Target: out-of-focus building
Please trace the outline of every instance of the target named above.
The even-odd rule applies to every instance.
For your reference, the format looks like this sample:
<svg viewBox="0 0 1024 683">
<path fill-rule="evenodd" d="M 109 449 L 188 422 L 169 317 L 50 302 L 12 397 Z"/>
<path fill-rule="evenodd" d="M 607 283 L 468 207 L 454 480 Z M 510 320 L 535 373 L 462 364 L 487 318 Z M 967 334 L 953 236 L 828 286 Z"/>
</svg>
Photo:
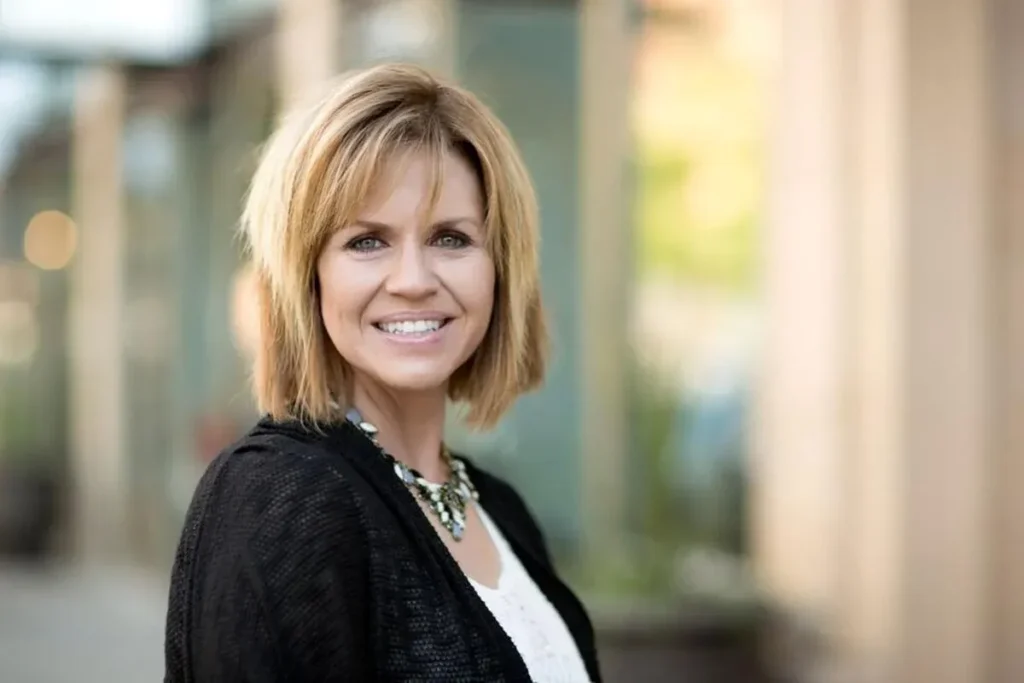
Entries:
<svg viewBox="0 0 1024 683">
<path fill-rule="evenodd" d="M 1024 658 L 1014 647 L 1024 628 L 1024 512 L 1013 489 L 1023 473 L 1024 436 L 1013 413 L 1024 385 L 1022 284 L 1021 116 L 1024 7 L 998 0 L 326 0 L 3 1 L 0 28 L 0 458 L 60 472 L 73 491 L 62 525 L 65 553 L 87 562 L 133 561 L 166 568 L 194 484 L 207 461 L 252 421 L 245 357 L 254 326 L 247 275 L 234 228 L 258 149 L 283 109 L 347 69 L 385 59 L 413 60 L 456 78 L 492 105 L 518 141 L 538 187 L 543 223 L 543 280 L 557 349 L 549 380 L 491 434 L 467 434 L 453 418 L 451 441 L 522 485 L 565 571 L 586 594 L 600 620 L 658 622 L 696 602 L 726 613 L 748 603 L 750 574 L 761 597 L 826 648 L 779 650 L 801 673 L 883 683 L 974 683 L 1024 680 Z"/>
</svg>

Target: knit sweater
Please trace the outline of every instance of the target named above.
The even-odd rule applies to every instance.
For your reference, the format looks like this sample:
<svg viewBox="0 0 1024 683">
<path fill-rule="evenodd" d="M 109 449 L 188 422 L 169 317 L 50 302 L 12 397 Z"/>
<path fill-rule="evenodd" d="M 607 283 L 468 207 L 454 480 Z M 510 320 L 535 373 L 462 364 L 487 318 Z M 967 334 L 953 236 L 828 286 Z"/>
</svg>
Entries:
<svg viewBox="0 0 1024 683">
<path fill-rule="evenodd" d="M 216 458 L 200 480 L 187 515 L 172 572 L 165 641 L 166 683 L 272 683 L 451 682 L 526 683 L 531 680 L 519 653 L 442 542 L 412 496 L 370 441 L 347 421 L 315 428 L 264 418 L 248 434 Z M 538 526 L 513 487 L 467 462 L 467 469 L 480 495 L 480 504 L 500 530 L 526 570 L 563 619 L 594 683 L 600 682 L 592 625 L 581 603 L 557 577 Z"/>
</svg>

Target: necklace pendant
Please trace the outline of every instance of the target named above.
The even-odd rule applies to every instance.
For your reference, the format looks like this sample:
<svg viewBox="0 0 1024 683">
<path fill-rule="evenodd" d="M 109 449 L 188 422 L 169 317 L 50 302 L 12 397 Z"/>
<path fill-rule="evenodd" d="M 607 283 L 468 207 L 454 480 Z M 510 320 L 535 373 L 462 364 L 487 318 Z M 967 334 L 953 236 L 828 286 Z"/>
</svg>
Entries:
<svg viewBox="0 0 1024 683">
<path fill-rule="evenodd" d="M 478 494 L 470 481 L 464 465 L 461 461 L 452 456 L 442 444 L 442 457 L 450 468 L 450 479 L 442 484 L 433 484 L 422 477 L 420 473 L 397 460 L 382 448 L 376 438 L 378 430 L 374 425 L 364 420 L 358 411 L 353 408 L 346 413 L 346 418 L 370 439 L 384 458 L 392 463 L 394 473 L 399 480 L 421 498 L 430 512 L 437 516 L 442 526 L 450 532 L 454 540 L 460 542 L 464 536 L 466 525 L 466 506 L 470 499 L 477 500 Z"/>
<path fill-rule="evenodd" d="M 394 467 L 395 475 L 407 485 L 414 483 L 414 475 L 410 472 L 408 468 L 401 464 L 396 462 Z"/>
</svg>

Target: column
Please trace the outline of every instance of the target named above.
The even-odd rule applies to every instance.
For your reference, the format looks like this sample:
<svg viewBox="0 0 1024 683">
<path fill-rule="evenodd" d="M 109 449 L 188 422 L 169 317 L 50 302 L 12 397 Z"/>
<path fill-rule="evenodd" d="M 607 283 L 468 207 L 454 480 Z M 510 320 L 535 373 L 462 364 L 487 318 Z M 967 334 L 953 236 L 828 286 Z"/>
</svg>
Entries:
<svg viewBox="0 0 1024 683">
<path fill-rule="evenodd" d="M 125 445 L 122 317 L 124 244 L 122 165 L 122 139 L 126 91 L 125 76 L 118 67 L 99 65 L 83 68 L 76 84 L 72 138 L 72 214 L 80 227 L 80 246 L 70 274 L 69 328 L 71 449 L 71 480 L 74 484 L 73 535 L 77 553 L 87 561 L 111 561 L 127 554 L 127 527 L 128 461 Z"/>
<path fill-rule="evenodd" d="M 437 33 L 435 37 L 435 44 L 431 46 L 431 58 L 426 62 L 426 66 L 442 76 L 448 78 L 455 78 L 458 70 L 458 24 L 459 0 L 429 0 L 428 5 L 429 11 L 433 17 L 437 27 Z"/>
<path fill-rule="evenodd" d="M 581 454 L 579 469 L 582 480 L 583 531 L 589 557 L 614 557 L 625 517 L 629 448 L 628 416 L 629 412 L 629 308 L 632 302 L 632 232 L 629 164 L 631 140 L 629 113 L 629 77 L 633 56 L 630 3 L 625 0 L 584 0 L 580 4 L 580 67 L 579 220 L 578 233 L 580 260 L 578 303 L 581 319 L 579 370 L 581 387 Z"/>
<path fill-rule="evenodd" d="M 838 507 L 846 431 L 844 398 L 847 373 L 845 362 L 849 308 L 846 289 L 845 236 L 848 232 L 842 194 L 846 179 L 843 126 L 847 124 L 843 84 L 849 69 L 843 47 L 847 40 L 841 0 L 789 0 L 783 4 L 781 42 L 784 50 L 779 78 L 764 248 L 765 252 L 763 348 L 750 467 L 752 546 L 759 582 L 773 597 L 822 629 L 834 612 L 839 568 Z"/>
<path fill-rule="evenodd" d="M 343 4 L 341 0 L 279 0 L 276 34 L 276 51 L 278 90 L 282 111 L 314 95 L 337 73 L 340 51 L 339 46 Z"/>
<path fill-rule="evenodd" d="M 851 168 L 845 201 L 850 215 L 851 317 L 849 448 L 846 465 L 843 510 L 845 543 L 842 558 L 847 566 L 839 588 L 844 598 L 834 622 L 844 668 L 857 671 L 859 680 L 880 680 L 893 673 L 900 646 L 903 564 L 900 547 L 904 537 L 905 436 L 907 315 L 912 305 L 904 290 L 909 263 L 904 260 L 907 227 L 904 122 L 905 78 L 902 65 L 904 22 L 900 0 L 868 0 L 852 18 L 848 47 L 855 77 L 851 100 L 851 126 L 846 130 Z"/>
<path fill-rule="evenodd" d="M 994 213 L 997 249 L 995 269 L 999 296 L 994 306 L 997 323 L 998 343 L 995 350 L 999 367 L 995 418 L 997 422 L 996 452 L 998 456 L 992 489 L 995 506 L 992 533 L 998 540 L 994 549 L 991 603 L 993 607 L 993 681 L 1000 683 L 1024 680 L 1024 654 L 1020 647 L 1020 634 L 1024 632 L 1024 500 L 1020 493 L 1020 482 L 1024 480 L 1024 372 L 1024 236 L 1020 229 L 1024 222 L 1024 193 L 1020 192 L 1024 177 L 1024 78 L 1019 67 L 1024 59 L 1024 5 L 1014 0 L 991 0 L 989 21 L 993 31 L 989 44 L 994 74 L 994 119 L 997 139 L 994 163 Z"/>
<path fill-rule="evenodd" d="M 790 0 L 783 4 L 786 26 L 780 108 L 766 266 L 767 343 L 760 407 L 760 437 L 754 469 L 755 561 L 765 586 L 796 613 L 811 615 L 833 644 L 843 679 L 884 683 L 977 683 L 990 680 L 992 630 L 991 557 L 1001 541 L 992 535 L 994 349 L 990 152 L 988 25 L 983 1 L 868 0 L 857 4 Z"/>
<path fill-rule="evenodd" d="M 984 1 L 950 0 L 928 3 L 877 0 L 863 5 L 859 50 L 861 127 L 853 133 L 864 153 L 856 161 L 860 276 L 857 282 L 859 353 L 854 393 L 858 408 L 848 480 L 851 486 L 848 535 L 854 542 L 847 570 L 849 628 L 863 662 L 878 666 L 868 671 L 891 681 L 969 683 L 989 680 L 991 553 L 999 542 L 991 535 L 991 492 L 993 469 L 993 287 L 991 250 L 994 245 L 991 208 L 988 34 Z"/>
</svg>

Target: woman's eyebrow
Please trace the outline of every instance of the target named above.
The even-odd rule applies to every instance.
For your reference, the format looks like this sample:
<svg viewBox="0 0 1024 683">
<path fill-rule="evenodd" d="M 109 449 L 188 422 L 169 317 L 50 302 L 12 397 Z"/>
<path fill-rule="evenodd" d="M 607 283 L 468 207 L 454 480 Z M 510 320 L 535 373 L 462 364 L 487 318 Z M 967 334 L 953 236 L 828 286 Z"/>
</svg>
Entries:
<svg viewBox="0 0 1024 683">
<path fill-rule="evenodd" d="M 357 220 L 345 227 L 352 228 L 360 228 L 385 232 L 395 230 L 394 226 L 381 222 L 366 220 Z"/>
<path fill-rule="evenodd" d="M 457 228 L 460 224 L 468 223 L 476 227 L 481 227 L 481 223 L 479 219 L 469 216 L 449 218 L 434 222 L 430 227 L 432 230 Z M 354 221 L 347 228 L 359 228 L 382 232 L 393 232 L 398 229 L 394 226 L 387 223 L 371 220 L 362 219 Z"/>
</svg>

